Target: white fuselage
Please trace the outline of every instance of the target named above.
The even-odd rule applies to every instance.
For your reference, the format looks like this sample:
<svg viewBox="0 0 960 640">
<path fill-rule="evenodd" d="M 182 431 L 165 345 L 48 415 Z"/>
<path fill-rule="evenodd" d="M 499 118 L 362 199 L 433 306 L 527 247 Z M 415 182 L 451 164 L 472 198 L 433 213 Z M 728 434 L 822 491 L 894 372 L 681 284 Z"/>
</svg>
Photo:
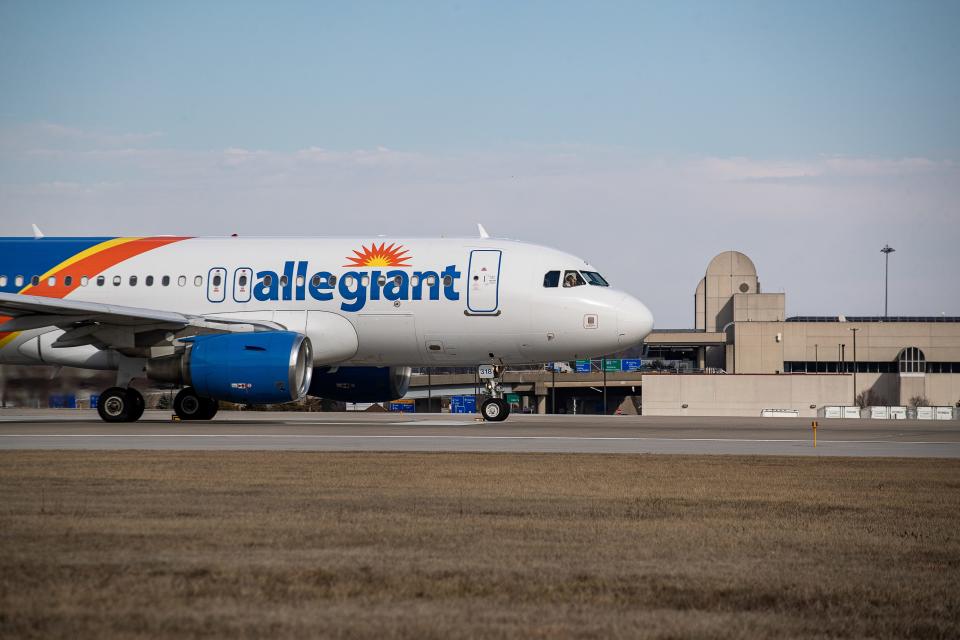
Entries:
<svg viewBox="0 0 960 640">
<path fill-rule="evenodd" d="M 68 273 L 78 282 L 84 282 L 62 297 L 66 300 L 102 303 L 223 318 L 270 322 L 307 335 L 314 346 L 314 364 L 446 366 L 485 363 L 527 363 L 601 356 L 639 344 L 652 328 L 651 312 L 636 299 L 612 287 L 589 284 L 582 277 L 571 286 L 544 286 L 547 272 L 596 272 L 594 268 L 575 256 L 541 246 L 496 239 L 227 238 L 188 238 L 129 257 L 97 273 Z M 0 362 L 29 362 L 31 350 L 19 348 L 40 334 L 49 333 L 48 343 L 63 330 L 50 327 L 23 331 L 0 348 Z M 23 273 L 27 280 L 36 274 L 44 277 L 29 293 L 43 296 L 48 274 Z M 70 268 L 64 268 L 55 276 L 64 279 Z"/>
</svg>

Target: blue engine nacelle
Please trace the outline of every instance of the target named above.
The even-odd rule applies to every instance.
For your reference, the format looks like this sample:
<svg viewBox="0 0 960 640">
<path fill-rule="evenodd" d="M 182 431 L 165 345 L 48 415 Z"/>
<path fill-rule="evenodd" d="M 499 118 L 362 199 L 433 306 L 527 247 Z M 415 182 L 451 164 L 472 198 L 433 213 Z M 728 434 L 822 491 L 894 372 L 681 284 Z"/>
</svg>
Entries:
<svg viewBox="0 0 960 640">
<path fill-rule="evenodd" d="M 270 331 L 246 333 L 202 335 L 181 339 L 187 345 L 184 354 L 147 362 L 147 375 L 153 379 L 180 383 L 192 386 L 199 396 L 245 404 L 266 404 L 283 403 L 301 399 L 310 387 L 313 370 L 312 363 L 312 347 L 309 339 L 301 334 L 285 331 Z"/>
<path fill-rule="evenodd" d="M 364 367 L 342 366 L 332 370 L 326 367 L 315 369 L 308 393 L 312 396 L 346 402 L 382 402 L 402 398 L 410 387 L 411 367 Z"/>
</svg>

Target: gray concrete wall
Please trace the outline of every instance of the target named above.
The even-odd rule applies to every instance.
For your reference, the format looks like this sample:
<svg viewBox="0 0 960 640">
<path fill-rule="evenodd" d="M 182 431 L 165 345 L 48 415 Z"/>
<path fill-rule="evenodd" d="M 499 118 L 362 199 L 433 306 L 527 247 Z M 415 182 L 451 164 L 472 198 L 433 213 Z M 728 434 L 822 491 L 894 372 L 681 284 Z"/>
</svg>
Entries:
<svg viewBox="0 0 960 640">
<path fill-rule="evenodd" d="M 819 406 L 851 404 L 853 387 L 852 375 L 643 375 L 642 411 L 644 415 L 669 416 L 759 416 L 762 409 L 798 409 L 801 416 L 815 417 Z"/>
</svg>

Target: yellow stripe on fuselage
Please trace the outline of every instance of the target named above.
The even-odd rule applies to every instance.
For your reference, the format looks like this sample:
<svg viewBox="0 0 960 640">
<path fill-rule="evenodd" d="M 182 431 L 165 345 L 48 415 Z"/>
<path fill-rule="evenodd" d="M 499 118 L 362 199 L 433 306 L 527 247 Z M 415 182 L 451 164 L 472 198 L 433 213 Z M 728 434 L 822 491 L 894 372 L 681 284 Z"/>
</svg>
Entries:
<svg viewBox="0 0 960 640">
<path fill-rule="evenodd" d="M 44 281 L 51 276 L 79 261 L 105 250 L 140 239 L 137 237 L 122 237 L 105 241 L 76 254 L 65 260 L 40 276 L 40 282 Z M 28 292 L 32 285 L 26 285 L 19 293 L 23 294 Z"/>
</svg>

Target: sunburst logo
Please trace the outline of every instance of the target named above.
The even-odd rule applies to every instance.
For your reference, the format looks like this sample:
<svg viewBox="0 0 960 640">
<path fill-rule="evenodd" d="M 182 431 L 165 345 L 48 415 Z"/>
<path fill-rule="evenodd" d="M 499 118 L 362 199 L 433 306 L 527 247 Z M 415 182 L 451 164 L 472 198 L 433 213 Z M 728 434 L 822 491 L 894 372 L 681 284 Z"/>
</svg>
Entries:
<svg viewBox="0 0 960 640">
<path fill-rule="evenodd" d="M 362 251 L 353 250 L 355 257 L 349 255 L 346 259 L 350 261 L 345 267 L 404 267 L 411 266 L 406 262 L 410 259 L 409 252 L 402 245 L 381 243 L 378 247 L 374 242 L 370 247 L 362 246 Z"/>
</svg>

